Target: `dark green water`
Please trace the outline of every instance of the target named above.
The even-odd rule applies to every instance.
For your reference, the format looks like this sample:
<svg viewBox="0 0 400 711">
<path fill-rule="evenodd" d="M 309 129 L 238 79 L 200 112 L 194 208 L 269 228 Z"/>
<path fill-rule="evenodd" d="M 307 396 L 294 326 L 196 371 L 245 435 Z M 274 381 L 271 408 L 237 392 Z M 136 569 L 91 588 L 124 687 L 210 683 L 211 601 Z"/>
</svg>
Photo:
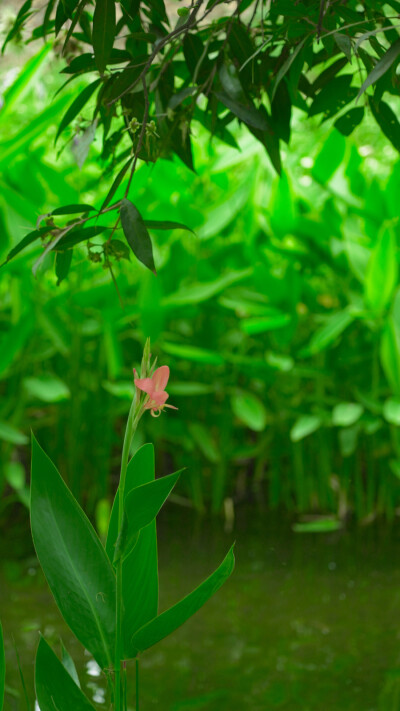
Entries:
<svg viewBox="0 0 400 711">
<path fill-rule="evenodd" d="M 191 512 L 170 506 L 159 520 L 161 610 L 170 605 L 200 582 L 221 560 L 232 540 L 236 539 L 237 567 L 230 581 L 194 618 L 172 636 L 144 655 L 141 661 L 141 711 L 183 711 L 194 709 L 213 711 L 265 711 L 272 709 L 315 711 L 397 711 L 400 707 L 400 570 L 399 565 L 400 529 L 367 528 L 344 533 L 307 535 L 293 533 L 288 522 L 249 510 L 240 511 L 233 533 L 224 533 L 220 523 L 196 522 Z M 33 686 L 33 659 L 40 630 L 59 652 L 60 635 L 77 663 L 83 688 L 92 700 L 102 702 L 104 684 L 93 663 L 71 636 L 61 620 L 33 557 L 7 561 L 7 543 L 3 542 L 3 564 L 0 579 L 0 609 L 5 631 L 8 664 L 7 683 L 11 690 L 6 699 L 6 711 L 25 709 L 23 699 L 15 695 L 20 689 L 11 636 L 15 638 L 29 689 Z M 129 670 L 133 690 L 134 670 L 132 666 Z M 99 703 L 98 709 L 106 709 L 107 705 Z M 134 709 L 133 697 L 129 709 Z"/>
</svg>

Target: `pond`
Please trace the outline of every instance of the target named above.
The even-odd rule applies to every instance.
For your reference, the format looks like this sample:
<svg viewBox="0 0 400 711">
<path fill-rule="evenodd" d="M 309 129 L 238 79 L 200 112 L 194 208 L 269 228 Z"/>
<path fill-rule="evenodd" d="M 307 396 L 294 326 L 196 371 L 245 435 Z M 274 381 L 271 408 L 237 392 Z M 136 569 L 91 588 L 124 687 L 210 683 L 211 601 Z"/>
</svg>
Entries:
<svg viewBox="0 0 400 711">
<path fill-rule="evenodd" d="M 292 532 L 290 520 L 249 508 L 239 509 L 233 532 L 224 531 L 221 521 L 198 520 L 191 511 L 169 505 L 159 518 L 160 608 L 164 609 L 193 588 L 218 565 L 232 541 L 236 540 L 236 571 L 223 589 L 187 624 L 140 658 L 141 711 L 184 711 L 194 709 L 213 711 L 265 711 L 269 709 L 316 711 L 397 711 L 400 707 L 400 575 L 398 563 L 400 528 L 375 526 L 326 534 L 301 534 Z M 12 640 L 13 635 L 31 698 L 33 685 L 33 659 L 40 629 L 59 654 L 61 638 L 77 664 L 82 687 L 98 709 L 104 709 L 104 683 L 95 664 L 72 637 L 56 609 L 31 550 L 17 561 L 10 557 L 10 544 L 3 540 L 3 562 L 0 577 L 0 601 L 8 661 L 6 711 L 25 709 Z M 134 709 L 134 664 L 128 668 L 132 691 L 129 709 Z"/>
</svg>

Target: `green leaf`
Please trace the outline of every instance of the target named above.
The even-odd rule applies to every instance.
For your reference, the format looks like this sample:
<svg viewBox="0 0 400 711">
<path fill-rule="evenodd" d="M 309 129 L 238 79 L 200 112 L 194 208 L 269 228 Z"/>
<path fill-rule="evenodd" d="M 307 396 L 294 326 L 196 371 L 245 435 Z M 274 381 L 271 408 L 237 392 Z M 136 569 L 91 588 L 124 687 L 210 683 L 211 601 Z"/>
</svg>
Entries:
<svg viewBox="0 0 400 711">
<path fill-rule="evenodd" d="M 358 403 L 343 403 L 345 402 L 337 404 L 333 409 L 332 414 L 332 421 L 333 425 L 343 427 L 348 427 L 354 424 L 359 420 L 365 410 L 362 405 Z"/>
<path fill-rule="evenodd" d="M 111 229 L 110 227 L 102 225 L 93 225 L 95 226 L 80 228 L 75 228 L 63 236 L 59 242 L 55 246 L 55 251 L 63 251 L 68 250 L 77 245 L 101 234 L 107 230 Z"/>
<path fill-rule="evenodd" d="M 338 33 L 334 33 L 334 39 L 337 45 L 346 57 L 351 64 L 352 58 L 352 43 L 350 37 L 344 34 Z"/>
<path fill-rule="evenodd" d="M 109 560 L 91 524 L 67 487 L 53 464 L 33 437 L 32 443 L 31 522 L 34 545 L 45 576 L 61 613 L 75 635 L 94 657 L 101 668 L 112 668 L 115 640 L 115 577 Z"/>
<path fill-rule="evenodd" d="M 319 429 L 322 423 L 320 417 L 313 415 L 301 415 L 298 419 L 293 426 L 290 432 L 290 438 L 292 442 L 297 442 L 310 435 Z"/>
<path fill-rule="evenodd" d="M 222 365 L 224 362 L 224 358 L 217 352 L 193 346 L 188 346 L 181 344 L 172 343 L 164 341 L 162 347 L 164 352 L 182 359 L 205 364 L 216 365 Z"/>
<path fill-rule="evenodd" d="M 345 310 L 336 313 L 326 318 L 325 324 L 319 329 L 315 331 L 307 348 L 302 351 L 299 355 L 306 356 L 320 352 L 326 349 L 329 345 L 334 344 L 340 335 L 346 330 L 349 325 L 353 322 L 354 318 L 350 312 Z"/>
<path fill-rule="evenodd" d="M 55 376 L 45 375 L 40 376 L 24 378 L 23 384 L 29 395 L 44 402 L 50 403 L 61 402 L 69 399 L 70 395 L 69 387 L 59 378 Z"/>
<path fill-rule="evenodd" d="M 370 259 L 368 263 L 365 284 L 365 297 L 368 305 L 373 309 L 377 311 L 383 311 L 389 306 L 395 289 L 397 285 L 398 276 L 397 247 L 396 238 L 393 230 L 385 229 L 381 234 L 376 245 L 373 250 Z"/>
<path fill-rule="evenodd" d="M 18 429 L 8 423 L 0 421 L 0 440 L 1 440 L 17 445 L 23 445 L 29 443 L 29 438 L 22 432 Z"/>
<path fill-rule="evenodd" d="M 215 92 L 217 99 L 242 121 L 249 126 L 262 131 L 270 129 L 270 127 L 264 116 L 253 104 L 249 103 L 245 104 L 233 98 L 225 92 Z"/>
<path fill-rule="evenodd" d="M 400 124 L 396 115 L 389 105 L 382 101 L 378 103 L 376 102 L 370 96 L 369 103 L 373 116 L 384 134 L 389 140 L 397 151 L 400 152 Z"/>
<path fill-rule="evenodd" d="M 324 519 L 319 519 L 311 521 L 295 523 L 292 527 L 293 531 L 300 533 L 325 533 L 340 530 L 343 526 L 343 522 L 333 519 L 326 518 Z"/>
<path fill-rule="evenodd" d="M 267 414 L 264 405 L 259 398 L 251 393 L 240 393 L 231 397 L 232 410 L 236 417 L 253 431 L 261 432 L 265 429 L 267 418 Z"/>
<path fill-rule="evenodd" d="M 170 221 L 148 220 L 144 220 L 144 224 L 145 224 L 147 228 L 155 230 L 170 230 L 179 229 L 189 231 L 194 234 L 195 234 L 194 230 L 187 226 L 181 223 L 177 222 Z"/>
<path fill-rule="evenodd" d="M 131 644 L 131 655 L 132 657 L 152 646 L 173 632 L 197 612 L 223 584 L 231 574 L 234 568 L 235 561 L 232 547 L 221 564 L 213 574 L 202 583 L 192 592 L 175 605 L 152 620 L 136 632 L 133 636 Z"/>
<path fill-rule="evenodd" d="M 241 330 L 250 335 L 267 332 L 280 329 L 288 326 L 291 322 L 292 318 L 290 314 L 278 313 L 270 316 L 260 317 L 253 317 L 241 320 L 240 326 Z"/>
<path fill-rule="evenodd" d="M 6 667 L 4 647 L 3 632 L 2 625 L 0 621 L 0 711 L 3 711 L 4 698 L 5 686 L 5 679 Z"/>
<path fill-rule="evenodd" d="M 325 185 L 342 163 L 345 154 L 346 146 L 345 138 L 338 131 L 334 130 L 324 142 L 321 150 L 317 156 L 312 171 L 312 177 L 322 184 Z"/>
<path fill-rule="evenodd" d="M 41 637 L 39 643 L 36 656 L 35 671 L 35 687 L 37 699 L 40 706 L 40 711 L 94 711 L 94 708 L 70 675 L 43 637 Z"/>
<path fill-rule="evenodd" d="M 207 459 L 214 464 L 221 461 L 221 454 L 215 442 L 210 429 L 197 422 L 190 422 L 188 428 L 191 436 L 200 450 Z"/>
<path fill-rule="evenodd" d="M 71 264 L 72 260 L 73 250 L 60 251 L 56 253 L 55 271 L 57 278 L 57 287 L 67 277 Z"/>
<path fill-rule="evenodd" d="M 96 210 L 93 206 L 86 204 L 71 204 L 73 205 L 68 205 L 54 209 L 50 214 L 54 216 L 59 215 L 81 214 L 92 211 Z"/>
<path fill-rule="evenodd" d="M 101 74 L 104 72 L 111 56 L 116 30 L 116 23 L 115 0 L 96 0 L 95 9 L 93 17 L 93 29 L 92 38 L 94 54 L 97 67 Z"/>
<path fill-rule="evenodd" d="M 96 89 L 101 84 L 101 79 L 97 79 L 86 87 L 74 100 L 67 110 L 60 123 L 56 135 L 55 142 L 57 141 L 60 135 L 65 129 L 75 118 L 78 115 L 89 100 Z"/>
<path fill-rule="evenodd" d="M 61 641 L 61 646 L 62 658 L 61 660 L 62 664 L 70 676 L 78 687 L 80 687 L 80 683 L 78 675 L 75 664 L 72 658 L 65 647 Z"/>
<path fill-rule="evenodd" d="M 96 134 L 97 124 L 98 122 L 96 118 L 83 132 L 74 136 L 71 148 L 72 153 L 79 168 L 81 170 L 88 156 L 91 144 L 92 144 Z"/>
<path fill-rule="evenodd" d="M 397 426 L 400 426 L 400 399 L 390 398 L 385 401 L 383 408 L 383 415 L 386 421 Z"/>
<path fill-rule="evenodd" d="M 128 243 L 138 260 L 151 271 L 156 275 L 151 239 L 141 215 L 133 203 L 124 198 L 121 203 L 120 213 L 123 230 Z"/>
<path fill-rule="evenodd" d="M 161 508 L 170 494 L 179 478 L 183 469 L 173 474 L 159 478 L 132 489 L 127 495 L 124 503 L 126 519 L 126 526 L 120 539 L 117 540 L 114 554 L 113 565 L 122 557 L 124 561 L 132 551 L 137 542 L 138 538 L 137 534 L 155 519 Z"/>
<path fill-rule="evenodd" d="M 183 306 L 191 304 L 196 304 L 208 300 L 219 293 L 225 291 L 228 286 L 242 281 L 251 276 L 253 271 L 251 267 L 243 270 L 233 270 L 212 281 L 208 282 L 193 283 L 165 297 L 162 301 L 162 306 L 167 307 Z"/>
<path fill-rule="evenodd" d="M 133 656 L 131 641 L 132 634 L 157 615 L 158 607 L 158 575 L 157 552 L 156 522 L 154 521 L 141 531 L 137 544 L 130 555 L 123 561 L 122 582 L 124 609 L 123 628 L 125 649 L 124 653 L 125 659 Z M 146 444 L 137 451 L 128 464 L 125 488 L 125 499 L 135 487 L 154 481 L 155 477 L 154 468 L 154 447 L 150 444 Z M 114 556 L 114 548 L 118 533 L 118 523 L 119 495 L 117 490 L 111 514 L 106 546 L 108 557 L 112 560 Z"/>
<path fill-rule="evenodd" d="M 334 124 L 335 128 L 343 135 L 347 137 L 353 132 L 356 127 L 360 124 L 363 119 L 364 115 L 364 108 L 358 107 L 349 110 L 337 119 Z"/>
<path fill-rule="evenodd" d="M 130 157 L 119 172 L 114 180 L 110 189 L 101 207 L 100 211 L 104 210 L 111 201 L 117 190 L 124 178 L 129 168 L 132 164 L 133 159 L 134 158 Z"/>
<path fill-rule="evenodd" d="M 353 100 L 357 94 L 357 89 L 350 86 L 353 76 L 354 75 L 347 74 L 336 77 L 318 93 L 310 107 L 309 112 L 310 117 L 314 116 L 320 113 L 324 113 L 325 118 L 331 117 Z"/>
<path fill-rule="evenodd" d="M 25 470 L 23 466 L 20 461 L 8 461 L 5 466 L 5 478 L 8 484 L 15 490 L 19 492 L 25 489 Z M 29 492 L 28 494 L 28 501 L 29 499 Z"/>
<path fill-rule="evenodd" d="M 387 320 L 386 324 L 382 333 L 380 345 L 380 355 L 382 366 L 388 381 L 392 389 L 397 396 L 400 396 L 400 328 L 391 315 Z"/>
<path fill-rule="evenodd" d="M 400 37 L 394 43 L 386 52 L 380 60 L 376 64 L 363 83 L 357 95 L 357 101 L 366 90 L 370 86 L 375 83 L 385 74 L 400 55 Z"/>
<path fill-rule="evenodd" d="M 305 43 L 307 38 L 303 38 L 296 46 L 291 54 L 287 58 L 280 67 L 276 75 L 271 98 L 271 101 L 273 101 L 276 92 L 280 83 L 289 70 Z"/>
<path fill-rule="evenodd" d="M 8 253 L 6 261 L 0 266 L 2 266 L 12 259 L 24 249 L 29 246 L 41 237 L 47 234 L 51 231 L 52 227 L 45 227 L 31 232 L 27 235 Z"/>
</svg>

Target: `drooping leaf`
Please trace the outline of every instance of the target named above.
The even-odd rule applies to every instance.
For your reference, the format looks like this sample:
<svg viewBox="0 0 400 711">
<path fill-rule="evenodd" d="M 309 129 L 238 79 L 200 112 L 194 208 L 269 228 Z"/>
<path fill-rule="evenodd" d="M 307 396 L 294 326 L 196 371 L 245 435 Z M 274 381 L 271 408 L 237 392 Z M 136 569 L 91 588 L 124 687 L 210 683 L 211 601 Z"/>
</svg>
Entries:
<svg viewBox="0 0 400 711">
<path fill-rule="evenodd" d="M 36 656 L 35 671 L 35 687 L 37 699 L 40 706 L 40 711 L 85 711 L 94 711 L 94 708 L 70 675 L 43 637 L 41 637 L 39 643 Z"/>
<path fill-rule="evenodd" d="M 138 541 L 130 555 L 123 561 L 122 578 L 124 609 L 123 630 L 124 634 L 125 658 L 130 656 L 131 637 L 134 632 L 158 614 L 158 576 L 156 522 L 154 521 L 141 531 Z M 137 451 L 128 464 L 125 488 L 125 497 L 136 487 L 154 481 L 155 477 L 154 468 L 154 449 L 152 444 L 146 444 Z M 108 557 L 112 560 L 114 556 L 114 548 L 118 533 L 119 492 L 117 490 L 111 514 L 106 546 Z"/>
<path fill-rule="evenodd" d="M 386 52 L 380 60 L 376 64 L 363 83 L 357 95 L 357 101 L 369 86 L 375 83 L 389 70 L 392 65 L 398 58 L 400 54 L 400 37 L 394 43 Z"/>
<path fill-rule="evenodd" d="M 125 176 L 130 166 L 132 165 L 133 159 L 131 156 L 126 162 L 115 178 L 109 191 L 101 207 L 101 211 L 105 209 L 109 204 L 118 188 Z"/>
<path fill-rule="evenodd" d="M 342 115 L 335 121 L 334 125 L 336 129 L 346 137 L 350 135 L 353 131 L 361 122 L 364 116 L 364 109 L 360 107 L 355 108 L 351 109 Z"/>
<path fill-rule="evenodd" d="M 56 275 L 57 279 L 57 285 L 58 287 L 67 276 L 71 265 L 73 252 L 71 248 L 70 250 L 62 251 L 56 253 L 55 270 Z"/>
<path fill-rule="evenodd" d="M 270 128 L 262 112 L 257 109 L 253 104 L 249 102 L 245 104 L 233 98 L 225 92 L 216 91 L 215 94 L 219 101 L 231 111 L 238 118 L 250 127 L 263 131 L 267 130 Z"/>
<path fill-rule="evenodd" d="M 97 67 L 101 74 L 105 70 L 111 55 L 116 31 L 116 19 L 115 0 L 96 0 L 95 10 L 93 17 L 93 30 L 92 37 L 94 54 Z"/>
<path fill-rule="evenodd" d="M 136 632 L 131 639 L 130 652 L 130 657 L 133 657 L 152 646 L 173 632 L 197 612 L 224 583 L 233 571 L 235 561 L 232 547 L 221 564 L 212 575 L 203 582 L 192 592 L 175 605 L 152 620 L 145 625 Z"/>
<path fill-rule="evenodd" d="M 388 104 L 383 101 L 375 102 L 372 97 L 369 97 L 369 104 L 373 115 L 376 121 L 383 133 L 389 140 L 397 151 L 400 152 L 400 124 L 395 113 Z"/>
<path fill-rule="evenodd" d="M 115 636 L 115 577 L 109 560 L 91 524 L 67 487 L 53 464 L 33 437 L 32 442 L 31 521 L 33 540 L 39 560 L 57 604 L 65 620 L 81 643 L 88 649 L 102 668 L 111 668 L 113 663 Z"/>
<path fill-rule="evenodd" d="M 141 215 L 133 203 L 124 198 L 121 203 L 120 213 L 123 230 L 128 243 L 138 260 L 156 275 L 151 239 Z"/>
<path fill-rule="evenodd" d="M 56 134 L 55 143 L 60 135 L 65 129 L 76 117 L 87 103 L 96 89 L 101 84 L 101 79 L 97 79 L 86 87 L 82 91 L 74 100 L 67 110 L 60 123 Z"/>
<path fill-rule="evenodd" d="M 194 230 L 187 226 L 183 224 L 178 222 L 159 220 L 145 220 L 143 221 L 147 228 L 155 230 L 168 230 L 179 229 L 189 231 L 195 234 Z"/>
<path fill-rule="evenodd" d="M 168 475 L 134 488 L 129 492 L 125 498 L 125 507 L 124 514 L 126 518 L 126 523 L 116 544 L 113 562 L 115 564 L 121 557 L 124 561 L 132 551 L 137 542 L 139 532 L 153 521 L 174 487 L 180 476 L 182 469 L 174 474 Z"/>
<path fill-rule="evenodd" d="M 8 253 L 6 261 L 0 266 L 2 266 L 19 254 L 24 249 L 32 244 L 36 241 L 50 232 L 52 228 L 50 227 L 45 227 L 33 231 L 29 233 Z"/>
<path fill-rule="evenodd" d="M 357 93 L 357 89 L 350 86 L 353 78 L 353 75 L 345 74 L 334 78 L 326 87 L 322 88 L 315 98 L 309 110 L 309 116 L 311 117 L 320 113 L 324 114 L 326 118 L 333 116 L 341 109 L 342 109 L 356 97 Z"/>
</svg>

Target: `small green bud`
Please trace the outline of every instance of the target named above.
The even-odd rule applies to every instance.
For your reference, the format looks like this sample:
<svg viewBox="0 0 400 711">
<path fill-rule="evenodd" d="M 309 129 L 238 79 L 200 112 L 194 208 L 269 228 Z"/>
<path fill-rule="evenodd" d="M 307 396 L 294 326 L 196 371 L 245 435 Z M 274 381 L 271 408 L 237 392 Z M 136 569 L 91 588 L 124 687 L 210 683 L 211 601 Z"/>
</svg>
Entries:
<svg viewBox="0 0 400 711">
<path fill-rule="evenodd" d="M 179 17 L 184 17 L 188 15 L 189 13 L 189 9 L 185 7 L 181 7 L 183 8 L 179 8 L 177 11 Z"/>
</svg>

